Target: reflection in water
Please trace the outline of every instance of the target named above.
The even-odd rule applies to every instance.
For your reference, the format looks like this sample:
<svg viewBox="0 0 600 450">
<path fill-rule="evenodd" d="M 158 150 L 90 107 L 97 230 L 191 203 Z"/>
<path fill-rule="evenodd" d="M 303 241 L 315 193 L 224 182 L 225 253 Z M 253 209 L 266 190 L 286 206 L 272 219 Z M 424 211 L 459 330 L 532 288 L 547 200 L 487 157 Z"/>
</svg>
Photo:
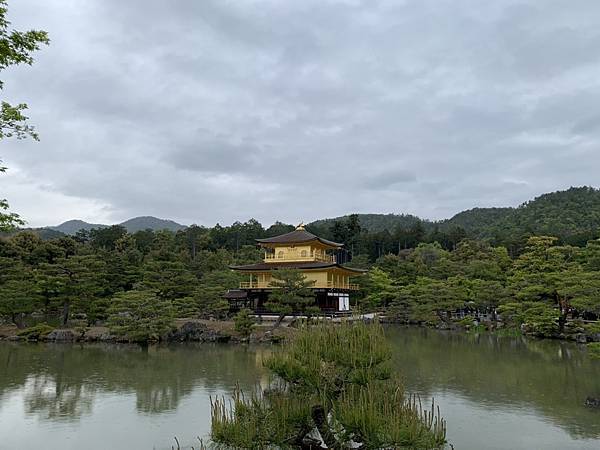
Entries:
<svg viewBox="0 0 600 450">
<path fill-rule="evenodd" d="M 207 390 L 231 389 L 237 380 L 241 385 L 252 386 L 257 382 L 263 353 L 267 349 L 250 349 L 240 346 L 195 345 L 161 346 L 146 348 L 118 345 L 51 345 L 1 344 L 0 349 L 0 361 L 5 368 L 0 375 L 0 398 L 12 390 L 22 387 L 27 414 L 35 413 L 43 420 L 73 420 L 92 411 L 92 404 L 97 393 L 106 391 L 117 394 L 135 393 L 137 411 L 141 413 L 160 413 L 176 410 L 181 399 L 201 385 Z"/>
<path fill-rule="evenodd" d="M 390 327 L 387 332 L 395 347 L 394 361 L 397 368 L 404 376 L 409 387 L 427 397 L 448 391 L 491 411 L 500 408 L 524 412 L 532 409 L 557 426 L 562 428 L 574 438 L 589 438 L 600 439 L 600 414 L 584 406 L 586 396 L 600 396 L 600 363 L 591 361 L 581 347 L 569 342 L 520 338 L 504 338 L 491 335 L 469 335 L 425 329 Z"/>
<path fill-rule="evenodd" d="M 141 348 L 136 346 L 104 345 L 15 344 L 0 342 L 0 435 L 10 434 L 2 443 L 10 448 L 98 448 L 171 448 L 173 434 L 191 446 L 196 435 L 205 435 L 209 427 L 209 396 L 229 393 L 238 382 L 244 390 L 266 381 L 261 361 L 273 348 L 218 345 L 181 345 Z M 522 439 L 511 441 L 510 448 L 582 448 L 595 448 L 600 438 L 600 413 L 584 408 L 583 401 L 589 395 L 600 396 L 600 364 L 591 362 L 580 348 L 571 343 L 446 333 L 423 329 L 390 327 L 387 333 L 394 346 L 394 364 L 403 375 L 408 388 L 426 398 L 434 396 L 441 401 L 456 448 L 504 448 L 515 434 L 530 435 L 529 444 Z M 479 440 L 485 426 L 485 441 Z"/>
</svg>

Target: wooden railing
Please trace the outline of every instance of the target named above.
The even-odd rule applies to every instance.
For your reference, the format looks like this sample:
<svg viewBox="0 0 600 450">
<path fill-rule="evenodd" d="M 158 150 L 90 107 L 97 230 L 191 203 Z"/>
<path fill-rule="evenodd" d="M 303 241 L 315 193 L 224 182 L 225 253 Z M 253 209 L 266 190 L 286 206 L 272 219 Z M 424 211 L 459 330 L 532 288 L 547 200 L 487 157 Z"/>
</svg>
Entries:
<svg viewBox="0 0 600 450">
<path fill-rule="evenodd" d="M 327 288 L 343 289 L 348 290 L 359 290 L 360 288 L 358 284 L 350 283 L 336 283 L 328 280 L 327 284 Z"/>
<path fill-rule="evenodd" d="M 312 286 L 312 288 L 327 288 L 331 289 L 354 290 L 359 290 L 360 288 L 359 284 L 349 283 L 335 283 L 330 281 L 325 285 L 322 283 L 317 283 Z M 270 289 L 274 287 L 270 285 L 270 282 L 258 281 L 246 281 L 239 284 L 240 289 Z"/>
<path fill-rule="evenodd" d="M 250 282 L 240 282 L 239 288 L 244 289 L 250 289 L 267 288 L 271 288 L 271 286 L 269 286 L 269 282 L 265 282 L 254 281 Z"/>
<path fill-rule="evenodd" d="M 310 261 L 327 262 L 336 262 L 335 256 L 331 255 L 327 255 L 319 254 L 303 256 L 299 255 L 287 254 L 283 257 L 278 257 L 274 254 L 266 254 L 264 258 L 264 262 L 300 262 Z"/>
</svg>

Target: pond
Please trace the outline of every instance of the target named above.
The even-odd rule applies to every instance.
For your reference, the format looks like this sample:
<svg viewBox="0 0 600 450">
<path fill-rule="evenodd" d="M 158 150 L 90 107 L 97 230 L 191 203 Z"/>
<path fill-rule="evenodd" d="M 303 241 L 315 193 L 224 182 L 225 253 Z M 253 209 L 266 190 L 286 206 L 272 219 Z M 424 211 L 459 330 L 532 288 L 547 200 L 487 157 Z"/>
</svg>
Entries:
<svg viewBox="0 0 600 450">
<path fill-rule="evenodd" d="M 238 382 L 245 389 L 268 380 L 260 363 L 273 347 L 198 344 L 161 346 L 144 349 L 135 346 L 113 345 L 24 344 L 0 342 L 0 449 L 170 449 L 176 435 L 183 445 L 198 447 L 197 436 L 206 437 L 210 426 L 210 396 L 227 395 Z M 387 332 L 394 349 L 394 367 L 402 373 L 408 390 L 418 394 L 426 404 L 434 397 L 448 423 L 448 439 L 458 449 L 600 449 L 600 412 L 584 407 L 586 396 L 600 396 L 600 363 L 590 361 L 582 348 L 572 343 L 479 335 L 456 334 L 416 328 L 389 327 Z"/>
</svg>

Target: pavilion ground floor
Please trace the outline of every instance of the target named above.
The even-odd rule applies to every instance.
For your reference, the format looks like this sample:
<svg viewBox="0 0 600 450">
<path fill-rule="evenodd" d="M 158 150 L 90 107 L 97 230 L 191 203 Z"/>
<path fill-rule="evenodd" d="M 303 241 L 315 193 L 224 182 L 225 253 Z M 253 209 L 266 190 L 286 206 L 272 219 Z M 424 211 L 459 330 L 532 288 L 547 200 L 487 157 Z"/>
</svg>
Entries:
<svg viewBox="0 0 600 450">
<path fill-rule="evenodd" d="M 252 310 L 257 314 L 274 314 L 266 306 L 269 300 L 271 289 L 237 289 L 226 292 L 225 297 L 229 303 L 231 312 L 235 312 L 245 308 Z M 322 314 L 342 315 L 350 313 L 350 297 L 349 290 L 331 289 L 314 289 L 314 306 L 318 307 Z"/>
</svg>

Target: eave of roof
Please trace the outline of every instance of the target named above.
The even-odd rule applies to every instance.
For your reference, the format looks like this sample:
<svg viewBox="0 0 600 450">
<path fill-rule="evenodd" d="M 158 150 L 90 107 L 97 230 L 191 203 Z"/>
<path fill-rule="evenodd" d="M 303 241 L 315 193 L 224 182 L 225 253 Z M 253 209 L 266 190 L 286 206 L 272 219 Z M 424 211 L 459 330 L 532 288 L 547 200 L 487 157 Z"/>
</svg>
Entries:
<svg viewBox="0 0 600 450">
<path fill-rule="evenodd" d="M 317 241 L 327 246 L 334 247 L 343 247 L 343 244 L 327 240 L 319 237 L 303 229 L 298 229 L 281 235 L 268 238 L 256 239 L 259 244 L 283 244 L 304 243 L 313 241 Z"/>
<path fill-rule="evenodd" d="M 367 270 L 346 267 L 332 262 L 278 262 L 276 263 L 260 263 L 238 266 L 229 266 L 230 269 L 240 271 L 268 271 L 282 269 L 288 269 L 311 270 L 319 269 L 336 268 L 356 273 L 365 273 Z"/>
</svg>

